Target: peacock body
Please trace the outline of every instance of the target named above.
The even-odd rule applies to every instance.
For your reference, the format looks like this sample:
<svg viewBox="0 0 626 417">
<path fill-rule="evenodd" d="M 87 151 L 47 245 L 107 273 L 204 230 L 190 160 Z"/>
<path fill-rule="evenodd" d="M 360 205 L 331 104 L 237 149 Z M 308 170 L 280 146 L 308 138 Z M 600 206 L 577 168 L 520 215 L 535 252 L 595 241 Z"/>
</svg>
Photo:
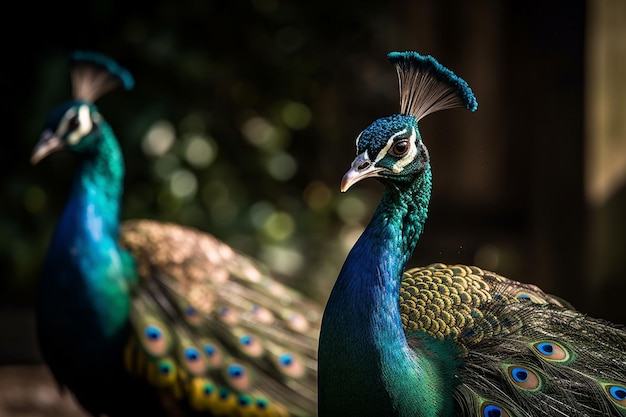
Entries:
<svg viewBox="0 0 626 417">
<path fill-rule="evenodd" d="M 474 266 L 437 264 L 404 270 L 425 224 L 431 192 L 432 176 L 428 153 L 418 129 L 418 121 L 427 114 L 444 109 L 461 106 L 473 111 L 478 108 L 473 93 L 464 81 L 431 57 L 411 52 L 392 52 L 388 57 L 396 67 L 400 81 L 401 113 L 375 121 L 357 137 L 357 155 L 342 181 L 342 192 L 364 178 L 375 177 L 385 185 L 381 201 L 368 225 L 349 253 L 335 284 L 323 315 L 318 352 L 319 416 L 521 417 L 558 416 L 626 416 L 626 332 L 621 326 L 588 317 L 557 297 L 546 294 L 535 286 L 514 281 Z"/>
<path fill-rule="evenodd" d="M 79 163 L 70 194 L 52 237 L 42 271 L 36 307 L 38 341 L 43 358 L 60 385 L 70 389 L 84 408 L 94 416 L 187 415 L 227 416 L 302 416 L 315 414 L 316 394 L 316 350 L 322 307 L 274 279 L 257 261 L 238 253 L 214 237 L 191 228 L 148 220 L 133 220 L 120 224 L 120 204 L 123 192 L 124 160 L 116 137 L 93 101 L 119 84 L 130 90 L 134 82 L 130 73 L 105 55 L 78 51 L 71 56 L 74 99 L 51 112 L 31 160 L 35 164 L 53 152 L 64 149 L 79 155 Z"/>
</svg>

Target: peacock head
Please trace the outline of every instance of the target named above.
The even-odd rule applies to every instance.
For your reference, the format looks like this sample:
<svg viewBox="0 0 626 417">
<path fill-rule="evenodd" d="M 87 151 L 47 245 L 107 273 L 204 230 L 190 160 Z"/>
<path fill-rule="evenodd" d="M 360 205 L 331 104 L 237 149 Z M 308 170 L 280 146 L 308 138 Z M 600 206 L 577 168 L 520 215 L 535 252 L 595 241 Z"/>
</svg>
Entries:
<svg viewBox="0 0 626 417">
<path fill-rule="evenodd" d="M 414 177 L 424 171 L 429 163 L 429 155 L 426 147 L 422 141 L 418 128 L 416 118 L 412 115 L 397 114 L 392 116 L 378 119 L 360 133 L 356 140 L 357 154 L 349 170 L 344 176 L 341 183 L 341 191 L 344 192 L 355 183 L 365 178 L 374 177 L 380 178 L 383 182 L 387 179 L 393 180 L 398 183 L 412 182 Z"/>
<path fill-rule="evenodd" d="M 71 75 L 74 99 L 58 107 L 49 114 L 39 141 L 36 145 L 31 156 L 31 163 L 36 164 L 51 153 L 64 149 L 83 154 L 88 154 L 96 151 L 101 136 L 100 126 L 105 122 L 94 103 L 100 97 L 120 84 L 127 90 L 133 89 L 134 81 L 132 75 L 110 58 L 100 53 L 77 51 L 70 55 Z"/>
<path fill-rule="evenodd" d="M 429 167 L 429 155 L 419 133 L 418 122 L 428 114 L 441 110 L 457 107 L 464 107 L 471 111 L 475 111 L 478 105 L 473 93 L 465 81 L 440 64 L 432 56 L 424 56 L 412 51 L 405 52 L 390 52 L 387 57 L 395 66 L 399 77 L 401 113 L 378 119 L 359 134 L 356 141 L 357 155 L 341 182 L 341 191 L 344 192 L 354 184 L 365 178 L 376 177 L 383 181 L 391 180 L 398 185 L 411 183 Z"/>
<path fill-rule="evenodd" d="M 90 153 L 96 150 L 100 136 L 99 131 L 99 125 L 102 120 L 95 105 L 85 101 L 70 101 L 58 107 L 49 114 L 40 138 L 33 151 L 31 158 L 31 163 L 36 164 L 50 154 L 64 149 L 79 153 Z"/>
</svg>

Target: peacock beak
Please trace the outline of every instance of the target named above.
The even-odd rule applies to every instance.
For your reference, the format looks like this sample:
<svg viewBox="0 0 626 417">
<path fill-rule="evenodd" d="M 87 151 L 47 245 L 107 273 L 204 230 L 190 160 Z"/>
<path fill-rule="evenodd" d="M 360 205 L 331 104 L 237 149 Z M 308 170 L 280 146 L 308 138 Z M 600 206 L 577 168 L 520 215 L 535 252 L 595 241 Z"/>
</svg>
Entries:
<svg viewBox="0 0 626 417">
<path fill-rule="evenodd" d="M 347 191 L 351 186 L 365 178 L 374 177 L 378 177 L 383 168 L 377 167 L 370 160 L 366 152 L 364 152 L 355 158 L 351 165 L 351 167 L 344 175 L 341 182 L 341 192 Z"/>
<path fill-rule="evenodd" d="M 31 164 L 35 165 L 47 156 L 52 153 L 60 150 L 64 148 L 64 142 L 50 130 L 45 130 L 42 134 L 31 155 L 31 159 L 30 160 Z"/>
</svg>

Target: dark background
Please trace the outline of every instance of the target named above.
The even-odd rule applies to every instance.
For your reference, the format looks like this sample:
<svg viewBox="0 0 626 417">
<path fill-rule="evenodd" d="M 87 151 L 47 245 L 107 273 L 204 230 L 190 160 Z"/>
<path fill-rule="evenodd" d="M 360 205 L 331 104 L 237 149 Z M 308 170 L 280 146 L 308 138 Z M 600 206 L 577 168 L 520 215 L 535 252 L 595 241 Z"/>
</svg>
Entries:
<svg viewBox="0 0 626 417">
<path fill-rule="evenodd" d="M 0 153 L 0 332 L 0 365 L 39 364 L 32 328 L 32 305 L 40 267 L 52 229 L 67 196 L 74 165 L 72 155 L 58 153 L 34 167 L 29 164 L 30 153 L 39 136 L 47 112 L 71 96 L 66 54 L 75 49 L 96 50 L 110 55 L 133 73 L 137 87 L 128 93 L 118 89 L 98 101 L 99 108 L 118 135 L 128 166 L 122 218 L 145 217 L 177 222 L 211 232 L 239 250 L 260 258 L 278 271 L 286 281 L 324 303 L 345 256 L 377 204 L 381 188 L 375 181 L 365 182 L 341 195 L 338 182 L 354 157 L 354 137 L 373 120 L 399 111 L 396 73 L 385 57 L 389 51 L 413 50 L 432 55 L 471 84 L 480 105 L 475 114 L 458 109 L 437 113 L 420 122 L 422 135 L 431 152 L 434 186 L 429 220 L 410 265 L 436 262 L 476 264 L 564 297 L 590 315 L 626 324 L 624 265 L 625 214 L 626 130 L 624 126 L 626 50 L 626 10 L 621 0 L 540 2 L 460 1 L 344 1 L 288 2 L 284 0 L 223 1 L 184 0 L 68 2 L 20 3 L 3 27 L 2 104 L 3 147 Z M 161 155 L 146 153 L 147 136 L 157 128 L 169 132 L 173 144 Z M 192 159 L 198 149 L 211 151 L 203 161 Z M 599 148 L 607 150 L 603 159 L 594 158 Z"/>
</svg>

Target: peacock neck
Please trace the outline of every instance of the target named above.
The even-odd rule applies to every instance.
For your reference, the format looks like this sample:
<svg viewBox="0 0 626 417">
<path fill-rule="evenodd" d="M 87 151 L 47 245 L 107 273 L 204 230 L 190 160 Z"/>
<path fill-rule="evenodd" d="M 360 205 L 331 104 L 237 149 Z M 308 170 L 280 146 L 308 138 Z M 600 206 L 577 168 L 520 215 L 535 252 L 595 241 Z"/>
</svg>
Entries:
<svg viewBox="0 0 626 417">
<path fill-rule="evenodd" d="M 89 351 L 95 355 L 103 349 L 108 349 L 111 343 L 118 343 L 127 328 L 130 301 L 128 295 L 129 288 L 128 259 L 118 245 L 120 200 L 122 196 L 124 167 L 122 154 L 113 132 L 105 122 L 101 121 L 92 133 L 98 135 L 95 151 L 84 153 L 75 176 L 68 201 L 60 218 L 50 244 L 44 268 L 38 301 L 38 319 L 42 343 L 53 351 L 58 351 L 60 342 L 53 340 L 51 334 L 71 340 L 82 340 L 86 344 L 82 348 L 76 344 L 77 357 L 81 357 L 83 351 Z"/>
<path fill-rule="evenodd" d="M 111 128 L 106 122 L 102 121 L 96 127 L 99 131 L 99 142 L 95 152 L 87 154 L 81 162 L 74 180 L 73 188 L 70 198 L 85 198 L 88 205 L 94 205 L 101 210 L 100 215 L 105 226 L 105 231 L 112 236 L 117 237 L 119 230 L 119 222 L 120 204 L 123 191 L 123 181 L 125 169 L 121 150 Z"/>
<path fill-rule="evenodd" d="M 369 224 L 350 252 L 333 289 L 325 310 L 320 337 L 319 356 L 319 417 L 338 416 L 440 416 L 442 407 L 433 398 L 439 398 L 438 388 L 442 383 L 434 366 L 425 358 L 418 357 L 406 342 L 399 310 L 399 287 L 404 268 L 423 230 L 431 193 L 431 172 L 429 167 L 412 183 L 402 190 L 391 184 L 385 190 L 380 203 Z"/>
</svg>

